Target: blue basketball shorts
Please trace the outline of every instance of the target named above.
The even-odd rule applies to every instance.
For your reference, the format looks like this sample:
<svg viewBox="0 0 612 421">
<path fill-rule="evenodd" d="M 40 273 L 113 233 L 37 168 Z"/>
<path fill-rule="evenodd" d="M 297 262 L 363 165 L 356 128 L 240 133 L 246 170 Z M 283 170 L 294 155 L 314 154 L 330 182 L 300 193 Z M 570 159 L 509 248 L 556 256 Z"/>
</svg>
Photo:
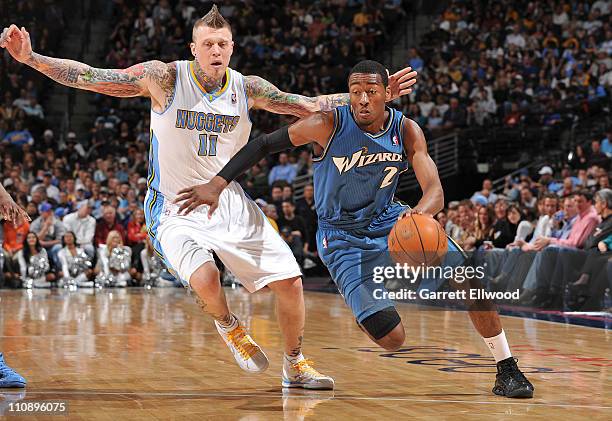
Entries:
<svg viewBox="0 0 612 421">
<path fill-rule="evenodd" d="M 374 281 L 374 272 L 376 267 L 396 266 L 388 251 L 387 237 L 402 212 L 409 207 L 396 203 L 392 203 L 376 218 L 366 228 L 350 230 L 319 226 L 317 234 L 317 244 L 320 257 L 328 269 L 335 283 L 347 304 L 351 309 L 357 321 L 361 322 L 377 312 L 394 305 L 393 301 L 387 298 L 381 298 L 386 290 L 383 283 Z M 448 239 L 448 252 L 441 267 L 455 267 L 461 265 L 465 262 L 464 254 L 454 242 Z M 421 281 L 418 288 L 434 291 L 440 288 L 445 281 L 444 279 L 427 279 Z"/>
</svg>

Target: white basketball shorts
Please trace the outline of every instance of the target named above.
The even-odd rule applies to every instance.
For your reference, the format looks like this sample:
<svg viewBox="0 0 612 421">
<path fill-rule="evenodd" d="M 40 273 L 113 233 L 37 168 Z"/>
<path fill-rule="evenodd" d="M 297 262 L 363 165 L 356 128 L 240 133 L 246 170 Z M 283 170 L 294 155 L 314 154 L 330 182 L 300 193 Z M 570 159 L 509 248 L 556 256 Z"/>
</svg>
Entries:
<svg viewBox="0 0 612 421">
<path fill-rule="evenodd" d="M 232 181 L 220 196 L 218 207 L 209 220 L 208 213 L 208 206 L 201 206 L 186 216 L 177 214 L 179 206 L 167 200 L 159 207 L 158 215 L 150 214 L 152 219 L 158 218 L 157 223 L 147 221 L 148 227 L 155 226 L 155 236 L 154 245 L 157 244 L 166 261 L 178 275 L 182 283 L 187 286 L 192 274 L 204 263 L 214 261 L 212 253 L 214 251 L 222 262 L 236 277 L 248 291 L 254 292 L 275 281 L 301 276 L 301 271 L 289 247 L 274 229 L 258 206 L 248 198 L 238 183 Z"/>
</svg>

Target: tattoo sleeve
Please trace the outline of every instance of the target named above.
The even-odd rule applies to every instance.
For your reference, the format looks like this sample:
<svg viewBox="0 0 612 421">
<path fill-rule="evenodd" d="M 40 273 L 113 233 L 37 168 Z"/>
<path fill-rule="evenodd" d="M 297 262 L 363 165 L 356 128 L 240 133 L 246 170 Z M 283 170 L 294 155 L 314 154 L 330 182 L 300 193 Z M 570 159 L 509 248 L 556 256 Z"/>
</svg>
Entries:
<svg viewBox="0 0 612 421">
<path fill-rule="evenodd" d="M 166 64 L 160 61 L 150 61 L 138 64 L 125 69 L 99 69 L 73 60 L 53 58 L 34 53 L 27 64 L 57 82 L 66 86 L 92 91 L 112 96 L 122 97 L 151 96 L 151 84 L 158 87 L 164 94 L 165 104 L 172 95 L 176 74 L 176 68 L 174 64 Z"/>
<path fill-rule="evenodd" d="M 349 104 L 349 93 L 325 95 L 314 97 L 308 97 L 301 95 L 283 92 L 271 83 L 260 77 L 256 76 L 246 76 L 245 81 L 248 98 L 254 101 L 254 106 L 278 114 L 287 114 L 296 116 L 301 118 L 320 111 L 330 111 L 337 107 Z"/>
</svg>

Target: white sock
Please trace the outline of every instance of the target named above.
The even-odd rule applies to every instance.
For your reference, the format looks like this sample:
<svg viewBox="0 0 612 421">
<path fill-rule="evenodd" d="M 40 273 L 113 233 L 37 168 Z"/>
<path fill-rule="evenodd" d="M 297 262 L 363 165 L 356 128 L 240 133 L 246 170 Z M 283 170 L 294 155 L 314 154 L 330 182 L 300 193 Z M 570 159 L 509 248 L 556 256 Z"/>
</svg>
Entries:
<svg viewBox="0 0 612 421">
<path fill-rule="evenodd" d="M 239 322 L 235 315 L 234 315 L 230 313 L 231 318 L 231 322 L 228 324 L 222 323 L 218 320 L 217 322 L 223 331 L 227 333 L 233 330 L 237 327 L 238 327 Z"/>
<path fill-rule="evenodd" d="M 490 350 L 495 359 L 496 363 L 500 361 L 511 357 L 512 355 L 509 348 L 509 345 L 506 338 L 504 330 L 502 329 L 501 333 L 493 337 L 489 338 L 483 338 L 484 342 Z"/>
<path fill-rule="evenodd" d="M 295 364 L 305 359 L 301 352 L 300 352 L 298 356 L 292 356 L 285 354 L 284 355 L 284 360 L 283 358 L 284 363 L 286 366 Z"/>
</svg>

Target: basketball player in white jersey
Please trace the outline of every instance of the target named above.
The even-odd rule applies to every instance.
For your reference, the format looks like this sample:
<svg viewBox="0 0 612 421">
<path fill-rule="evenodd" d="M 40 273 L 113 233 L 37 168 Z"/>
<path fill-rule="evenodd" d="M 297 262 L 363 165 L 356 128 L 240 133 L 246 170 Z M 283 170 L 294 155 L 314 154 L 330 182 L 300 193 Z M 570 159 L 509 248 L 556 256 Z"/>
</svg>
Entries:
<svg viewBox="0 0 612 421">
<path fill-rule="evenodd" d="M 330 390 L 334 385 L 333 379 L 314 370 L 310 361 L 304 359 L 301 353 L 305 316 L 300 269 L 289 248 L 268 222 L 255 203 L 248 199 L 238 183 L 232 183 L 223 193 L 218 210 L 210 220 L 207 215 L 208 208 L 202 207 L 188 215 L 179 214 L 175 201 L 180 190 L 210 181 L 248 141 L 251 125 L 248 113 L 251 108 L 301 117 L 350 103 L 348 94 L 324 95 L 314 98 L 285 93 L 260 77 L 243 75 L 228 67 L 233 48 L 231 27 L 215 7 L 194 25 L 190 47 L 195 60 L 166 63 L 154 60 L 123 69 L 101 69 L 71 60 L 47 57 L 33 52 L 28 31 L 13 25 L 4 29 L 0 38 L 0 47 L 6 48 L 14 58 L 64 85 L 119 97 L 147 96 L 151 98 L 151 143 L 149 155 L 148 192 L 145 203 L 145 213 L 149 234 L 156 251 L 185 284 L 191 287 L 201 308 L 213 317 L 218 330 L 242 369 L 252 372 L 262 372 L 268 367 L 268 359 L 228 307 L 213 258 L 213 250 L 250 293 L 267 286 L 275 292 L 280 329 L 284 338 L 283 386 Z M 390 83 L 394 97 L 408 93 L 416 75 L 407 68 L 391 76 Z"/>
</svg>

